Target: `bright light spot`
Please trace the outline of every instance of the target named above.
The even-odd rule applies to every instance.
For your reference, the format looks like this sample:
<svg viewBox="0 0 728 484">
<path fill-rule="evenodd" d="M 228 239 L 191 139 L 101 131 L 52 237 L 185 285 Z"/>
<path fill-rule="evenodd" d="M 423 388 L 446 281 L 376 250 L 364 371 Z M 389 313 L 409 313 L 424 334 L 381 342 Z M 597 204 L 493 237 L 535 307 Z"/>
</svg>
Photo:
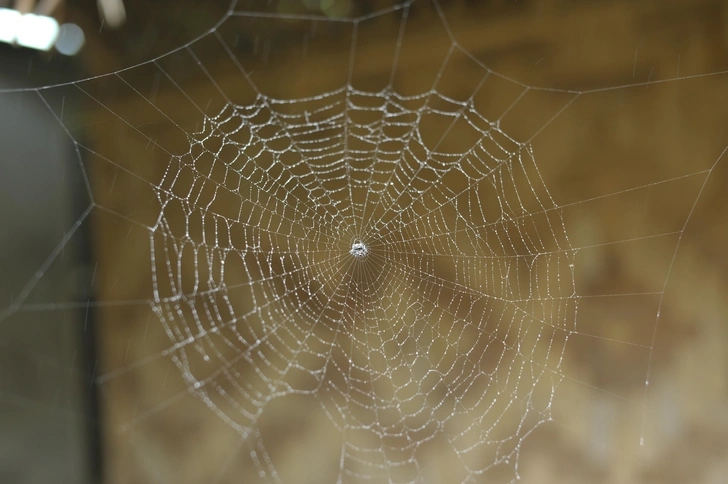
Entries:
<svg viewBox="0 0 728 484">
<path fill-rule="evenodd" d="M 58 22 L 52 17 L 28 13 L 24 14 L 17 10 L 12 9 L 0 8 L 0 42 L 4 42 L 34 49 L 48 51 L 55 45 L 58 51 L 65 55 L 76 55 L 85 42 L 85 37 L 81 28 L 74 24 L 65 24 L 59 27 Z"/>
<path fill-rule="evenodd" d="M 0 42 L 12 43 L 15 41 L 17 29 L 19 25 L 22 14 L 16 10 L 0 8 Z"/>
<path fill-rule="evenodd" d="M 123 0 L 98 0 L 98 8 L 105 22 L 105 24 L 112 28 L 118 28 L 126 21 L 126 14 Z"/>
<path fill-rule="evenodd" d="M 58 37 L 60 28 L 57 21 L 51 17 L 34 15 L 35 14 L 26 14 L 21 17 L 16 33 L 15 41 L 18 45 L 35 49 L 47 51 L 52 47 Z"/>
<path fill-rule="evenodd" d="M 76 24 L 69 23 L 61 26 L 57 41 L 55 47 L 60 53 L 68 56 L 72 56 L 78 53 L 85 41 L 85 37 L 82 29 Z"/>
</svg>

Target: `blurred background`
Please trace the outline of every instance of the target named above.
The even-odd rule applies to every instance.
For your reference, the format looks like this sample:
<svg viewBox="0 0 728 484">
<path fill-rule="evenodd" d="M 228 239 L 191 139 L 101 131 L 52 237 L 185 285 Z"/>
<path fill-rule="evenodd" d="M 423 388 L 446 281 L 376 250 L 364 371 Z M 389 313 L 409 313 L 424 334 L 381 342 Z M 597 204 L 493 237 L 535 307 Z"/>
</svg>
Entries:
<svg viewBox="0 0 728 484">
<path fill-rule="evenodd" d="M 630 1 L 519 0 L 416 2 L 408 8 L 387 1 L 307 0 L 236 2 L 105 0 L 0 2 L 0 442 L 0 483 L 148 483 L 267 482 L 251 454 L 256 448 L 233 427 L 219 401 L 214 408 L 191 387 L 169 346 L 184 339 L 182 322 L 162 324 L 154 290 L 149 229 L 162 211 L 156 199 L 175 158 L 189 151 L 191 133 L 209 134 L 203 117 L 216 115 L 230 103 L 250 106 L 261 94 L 272 99 L 301 99 L 350 86 L 373 93 L 386 88 L 406 96 L 435 90 L 457 100 L 474 96 L 475 109 L 519 143 L 531 143 L 536 170 L 563 220 L 573 255 L 574 306 L 543 309 L 557 315 L 562 333 L 574 329 L 553 372 L 557 388 L 537 426 L 518 446 L 518 475 L 526 483 L 728 483 L 728 226 L 727 163 L 722 157 L 728 141 L 728 2 L 720 0 Z M 281 398 L 270 404 L 256 431 L 283 482 L 337 482 L 342 437 L 315 399 Z M 509 482 L 515 471 L 513 462 L 482 476 L 466 475 L 461 459 L 434 444 L 423 455 L 429 468 L 425 482 Z M 440 149 L 456 154 L 468 150 L 465 131 L 448 131 L 448 121 L 435 121 L 422 132 L 446 141 Z M 180 280 L 198 270 L 188 262 L 178 268 Z M 560 265 L 559 275 L 572 279 L 570 269 Z"/>
</svg>

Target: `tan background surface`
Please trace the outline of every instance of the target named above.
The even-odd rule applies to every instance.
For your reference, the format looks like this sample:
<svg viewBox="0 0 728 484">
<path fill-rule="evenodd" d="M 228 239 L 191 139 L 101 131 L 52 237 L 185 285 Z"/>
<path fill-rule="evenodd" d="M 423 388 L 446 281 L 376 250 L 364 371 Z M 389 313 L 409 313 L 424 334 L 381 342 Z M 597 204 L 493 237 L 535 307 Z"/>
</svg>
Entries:
<svg viewBox="0 0 728 484">
<path fill-rule="evenodd" d="M 571 337 L 560 371 L 564 376 L 551 407 L 553 421 L 540 426 L 521 446 L 519 469 L 524 482 L 535 483 L 719 483 L 728 477 L 728 392 L 727 257 L 726 161 L 716 163 L 686 228 L 682 230 L 707 173 L 728 143 L 728 75 L 717 75 L 674 81 L 675 77 L 715 73 L 728 66 L 728 5 L 719 1 L 641 2 L 555 2 L 461 3 L 443 7 L 457 39 L 486 66 L 526 85 L 581 90 L 639 85 L 578 95 L 530 90 L 502 121 L 501 129 L 522 141 L 532 137 L 536 163 L 557 205 L 561 205 L 571 245 L 582 248 L 575 259 L 577 293 L 581 296 L 576 330 L 599 337 Z M 249 449 L 232 429 L 190 392 L 170 358 L 159 353 L 171 344 L 148 304 L 107 305 L 100 309 L 107 472 L 109 482 L 254 482 L 255 474 L 248 457 Z M 277 22 L 276 28 L 294 31 L 286 42 L 272 43 L 268 54 L 248 58 L 253 81 L 270 96 L 294 98 L 343 86 L 350 52 L 350 31 L 323 25 L 305 53 L 300 50 L 307 22 Z M 150 180 L 158 180 L 169 158 L 136 132 L 120 126 L 116 114 L 132 121 L 143 133 L 171 151 L 184 150 L 185 139 L 163 122 L 127 87 L 114 78 L 90 85 L 107 109 L 99 108 L 91 130 L 91 145 L 99 154 Z M 313 399 L 289 398 L 271 404 L 260 424 L 282 476 L 289 482 L 334 482 L 341 439 Z M 99 270 L 97 282 L 101 301 L 147 300 L 151 297 L 149 240 L 145 229 L 100 209 L 95 214 Z M 395 90 L 412 94 L 430 86 L 447 44 L 435 12 L 417 5 L 408 21 L 407 44 L 397 63 Z M 155 214 L 152 190 L 99 158 L 89 157 L 98 203 L 133 220 L 148 224 Z M 387 78 L 399 22 L 386 17 L 359 31 L 354 69 L 354 86 L 377 90 Z M 220 47 L 206 51 L 204 41 L 200 53 L 218 84 L 240 103 L 251 102 L 251 93 Z M 484 71 L 464 56 L 456 56 L 446 70 L 437 91 L 466 95 Z M 480 109 L 486 116 L 496 120 L 523 88 L 512 82 L 497 78 L 487 84 Z M 169 85 L 152 93 L 158 106 L 188 130 L 195 126 L 198 113 L 186 111 Z M 461 465 L 445 451 L 431 450 L 432 482 L 459 482 Z M 193 98 L 218 100 L 209 80 L 185 73 L 182 62 L 173 76 Z M 132 86 L 149 86 L 156 68 L 149 65 L 127 75 Z M 667 275 L 678 238 L 681 244 L 671 272 Z M 447 138 L 458 151 L 456 132 Z M 674 182 L 645 186 L 683 175 Z M 261 21 L 261 38 L 270 35 Z"/>
</svg>

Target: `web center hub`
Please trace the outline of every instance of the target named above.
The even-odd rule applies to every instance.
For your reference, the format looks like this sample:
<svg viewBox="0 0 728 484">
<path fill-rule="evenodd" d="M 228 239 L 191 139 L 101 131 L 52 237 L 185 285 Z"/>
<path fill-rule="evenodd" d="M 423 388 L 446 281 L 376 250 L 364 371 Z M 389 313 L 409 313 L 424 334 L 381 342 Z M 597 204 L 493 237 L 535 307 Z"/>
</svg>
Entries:
<svg viewBox="0 0 728 484">
<path fill-rule="evenodd" d="M 368 254 L 369 250 L 365 244 L 361 242 L 354 242 L 350 251 L 350 254 L 358 258 L 364 258 Z"/>
</svg>

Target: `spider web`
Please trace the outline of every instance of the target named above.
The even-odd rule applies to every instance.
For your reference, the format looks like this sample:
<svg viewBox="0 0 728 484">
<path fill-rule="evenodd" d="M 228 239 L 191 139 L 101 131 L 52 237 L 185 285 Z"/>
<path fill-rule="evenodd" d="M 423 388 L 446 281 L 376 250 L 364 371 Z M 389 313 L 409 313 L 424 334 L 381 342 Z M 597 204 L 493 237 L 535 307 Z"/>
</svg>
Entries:
<svg viewBox="0 0 728 484">
<path fill-rule="evenodd" d="M 175 342 L 173 360 L 199 395 L 245 436 L 271 400 L 296 392 L 315 395 L 347 440 L 342 449 L 342 477 L 421 476 L 416 455 L 422 443 L 439 436 L 448 440 L 470 471 L 481 474 L 496 464 L 513 462 L 521 438 L 548 415 L 549 397 L 558 379 L 557 367 L 571 328 L 576 298 L 570 268 L 573 255 L 560 218 L 542 183 L 532 182 L 526 174 L 534 159 L 527 145 L 516 143 L 465 102 L 453 102 L 432 91 L 409 99 L 389 92 L 369 94 L 349 87 L 314 99 L 294 100 L 296 107 L 314 101 L 322 106 L 295 115 L 280 111 L 290 104 L 263 97 L 250 106 L 231 106 L 206 121 L 187 154 L 172 162 L 157 193 L 163 210 L 149 237 L 155 259 L 155 310 Z M 422 117 L 433 113 L 466 122 L 478 132 L 479 140 L 462 152 L 444 153 L 427 149 L 417 128 Z M 499 433 L 498 422 L 510 411 L 520 415 L 518 427 Z M 180 263 L 188 251 L 196 269 L 186 285 Z M 357 111 L 377 112 L 378 122 L 356 123 Z M 189 361 L 198 357 L 218 363 L 211 372 Z M 538 215 L 528 213 L 521 198 L 529 198 L 540 209 Z M 215 202 L 229 189 L 234 198 L 223 205 Z M 543 385 L 547 397 L 537 407 L 536 391 Z M 491 446 L 495 462 L 479 462 Z M 272 467 L 262 466 L 261 475 L 276 475 Z M 451 107 L 448 111 L 428 107 L 437 102 Z M 221 411 L 219 400 L 235 409 Z M 454 422 L 463 415 L 468 424 Z"/>
<path fill-rule="evenodd" d="M 564 378 L 562 365 L 570 339 L 576 336 L 610 339 L 581 332 L 577 310 L 584 297 L 577 288 L 578 252 L 591 246 L 572 244 L 563 212 L 604 196 L 557 204 L 547 188 L 532 141 L 578 99 L 601 91 L 543 89 L 522 84 L 488 68 L 459 43 L 438 3 L 416 5 L 437 21 L 442 41 L 416 83 L 397 83 L 418 45 L 410 37 L 412 1 L 362 16 L 333 18 L 235 6 L 213 29 L 183 47 L 144 64 L 107 76 L 25 92 L 38 95 L 74 141 L 90 200 L 75 226 L 1 317 L 39 305 L 28 298 L 80 225 L 96 213 L 144 233 L 150 270 L 147 295 L 141 300 L 102 301 L 102 308 L 147 304 L 168 337 L 167 346 L 133 362 L 104 370 L 98 380 L 102 385 L 160 360 L 170 360 L 185 383 L 179 392 L 137 411 L 119 426 L 126 433 L 187 395 L 195 395 L 238 436 L 231 459 L 243 459 L 252 472 L 244 482 L 296 481 L 279 469 L 276 440 L 266 435 L 262 421 L 269 407 L 297 396 L 316 402 L 338 437 L 339 456 L 331 479 L 340 482 L 428 482 L 436 477 L 430 461 L 434 448 L 453 457 L 448 482 L 511 482 L 519 478 L 519 455 L 527 437 L 552 418 L 553 401 Z M 316 29 L 331 23 L 348 48 L 335 69 L 309 93 L 286 95 L 280 91 L 292 81 L 266 82 L 255 74 L 275 62 L 270 38 L 241 46 L 239 31 L 280 32 L 292 20 L 303 24 L 303 61 L 314 57 Z M 672 236 L 661 287 L 648 294 L 657 297 L 653 334 L 678 243 L 713 165 L 686 174 L 621 190 L 613 195 L 628 195 L 686 179 L 698 179 L 677 229 L 634 236 L 636 242 Z M 96 118 L 115 127 L 130 153 L 85 144 L 79 133 L 85 122 L 64 110 L 82 97 L 97 105 Z M 364 71 L 371 23 L 395 19 L 397 35 L 386 43 L 390 70 L 374 82 Z M 110 197 L 116 183 L 138 202 L 126 210 Z M 649 364 L 639 374 L 647 390 L 654 339 L 640 345 Z M 516 117 L 542 103 L 548 98 L 546 117 Z M 144 164 L 134 159 L 135 142 L 151 153 Z M 113 104 L 109 93 L 128 101 Z"/>
</svg>

